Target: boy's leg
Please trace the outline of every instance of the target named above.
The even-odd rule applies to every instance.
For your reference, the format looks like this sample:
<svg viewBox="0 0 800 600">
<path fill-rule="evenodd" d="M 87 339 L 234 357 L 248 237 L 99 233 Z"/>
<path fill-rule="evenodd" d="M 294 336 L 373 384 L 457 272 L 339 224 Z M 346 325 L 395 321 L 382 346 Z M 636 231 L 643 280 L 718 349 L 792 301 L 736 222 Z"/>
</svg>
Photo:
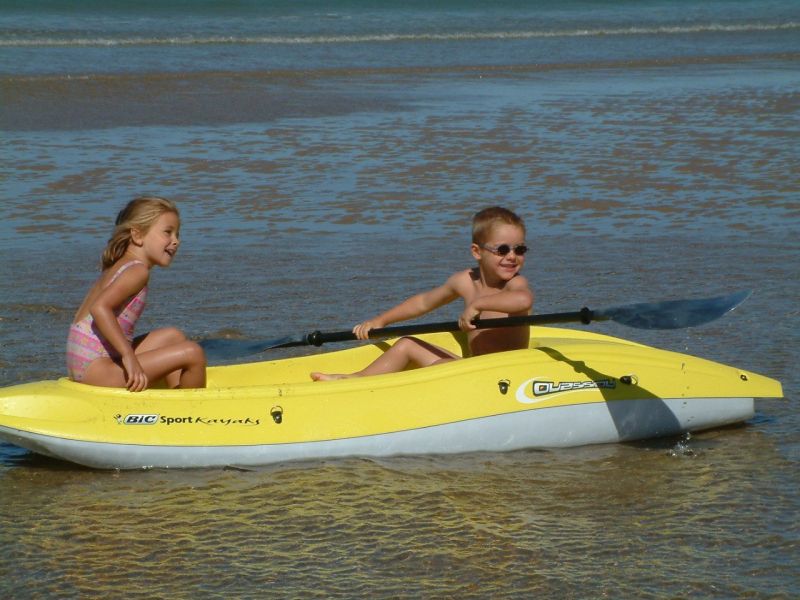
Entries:
<svg viewBox="0 0 800 600">
<path fill-rule="evenodd" d="M 406 337 L 399 340 L 385 352 L 369 365 L 360 371 L 350 374 L 329 374 L 317 372 L 311 373 L 311 378 L 317 381 L 372 375 L 401 371 L 411 364 L 421 367 L 425 367 L 441 362 L 458 359 L 459 356 L 439 347 L 413 337 Z"/>
<path fill-rule="evenodd" d="M 439 347 L 413 337 L 404 337 L 399 340 L 390 348 L 368 366 L 354 374 L 364 376 L 402 371 L 410 365 L 414 365 L 418 367 L 426 367 L 445 360 L 452 360 L 460 357 Z"/>
</svg>

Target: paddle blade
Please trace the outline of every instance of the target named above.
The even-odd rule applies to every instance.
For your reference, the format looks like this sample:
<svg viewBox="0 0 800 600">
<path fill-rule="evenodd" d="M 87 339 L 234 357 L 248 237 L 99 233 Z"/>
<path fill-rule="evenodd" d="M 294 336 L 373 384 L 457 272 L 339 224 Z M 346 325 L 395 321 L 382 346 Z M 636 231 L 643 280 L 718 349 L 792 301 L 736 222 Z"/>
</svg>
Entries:
<svg viewBox="0 0 800 600">
<path fill-rule="evenodd" d="M 205 352 L 207 360 L 227 360 L 259 353 L 269 349 L 307 345 L 307 341 L 298 339 L 290 336 L 269 340 L 257 340 L 222 338 L 208 338 L 197 341 Z"/>
<path fill-rule="evenodd" d="M 611 320 L 630 327 L 644 329 L 677 329 L 698 326 L 715 320 L 737 307 L 749 297 L 753 292 L 748 290 L 724 296 L 703 299 L 666 301 L 651 303 L 642 303 L 608 308 L 594 311 L 594 320 Z"/>
</svg>

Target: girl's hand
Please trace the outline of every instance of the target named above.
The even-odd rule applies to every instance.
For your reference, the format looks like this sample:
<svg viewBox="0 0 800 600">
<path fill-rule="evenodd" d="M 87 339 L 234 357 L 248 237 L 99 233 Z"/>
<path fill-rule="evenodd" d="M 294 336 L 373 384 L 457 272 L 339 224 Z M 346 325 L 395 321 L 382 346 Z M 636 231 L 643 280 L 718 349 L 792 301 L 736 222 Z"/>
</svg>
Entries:
<svg viewBox="0 0 800 600">
<path fill-rule="evenodd" d="M 384 326 L 381 322 L 375 319 L 371 319 L 363 322 L 355 326 L 352 331 L 356 335 L 359 340 L 365 340 L 369 339 L 369 331 L 375 328 L 380 328 Z"/>
<path fill-rule="evenodd" d="M 471 306 L 467 306 L 459 318 L 459 328 L 463 331 L 471 331 L 477 329 L 472 321 L 480 315 L 480 311 L 476 309 Z"/>
<path fill-rule="evenodd" d="M 123 367 L 126 374 L 126 386 L 129 391 L 134 392 L 139 392 L 145 390 L 149 383 L 148 378 L 135 355 L 131 354 L 122 358 Z"/>
</svg>

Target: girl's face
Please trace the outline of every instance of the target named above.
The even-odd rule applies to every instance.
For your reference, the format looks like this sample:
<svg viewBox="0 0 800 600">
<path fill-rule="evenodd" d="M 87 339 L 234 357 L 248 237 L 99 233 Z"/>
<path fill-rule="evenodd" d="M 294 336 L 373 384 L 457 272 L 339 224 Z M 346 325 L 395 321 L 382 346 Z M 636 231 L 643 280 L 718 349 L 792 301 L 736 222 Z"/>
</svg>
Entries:
<svg viewBox="0 0 800 600">
<path fill-rule="evenodd" d="M 526 250 L 523 230 L 515 225 L 500 223 L 492 227 L 486 240 L 483 244 L 472 243 L 472 255 L 478 260 L 481 271 L 485 277 L 489 276 L 504 281 L 509 281 L 519 272 L 524 264 L 525 258 L 523 254 Z"/>
<path fill-rule="evenodd" d="M 180 243 L 179 238 L 180 221 L 177 214 L 170 212 L 166 212 L 159 216 L 143 236 L 139 236 L 144 259 L 152 266 L 157 265 L 165 268 L 171 264 Z"/>
</svg>

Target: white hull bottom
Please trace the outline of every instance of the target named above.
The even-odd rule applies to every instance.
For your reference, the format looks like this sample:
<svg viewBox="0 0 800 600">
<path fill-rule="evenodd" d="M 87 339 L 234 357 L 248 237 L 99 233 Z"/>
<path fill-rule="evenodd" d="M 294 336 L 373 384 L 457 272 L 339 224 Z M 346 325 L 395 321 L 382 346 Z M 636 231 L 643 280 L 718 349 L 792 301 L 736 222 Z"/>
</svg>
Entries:
<svg viewBox="0 0 800 600">
<path fill-rule="evenodd" d="M 168 468 L 191 468 L 237 466 L 256 466 L 287 461 L 355 456 L 385 456 L 508 451 L 529 448 L 561 448 L 655 438 L 723 426 L 747 420 L 754 415 L 754 398 L 695 398 L 691 399 L 644 399 L 555 407 L 491 416 L 417 429 L 329 441 L 255 445 L 197 446 L 139 445 L 77 441 L 0 427 L 0 439 L 41 454 L 95 468 L 110 469 Z"/>
</svg>

